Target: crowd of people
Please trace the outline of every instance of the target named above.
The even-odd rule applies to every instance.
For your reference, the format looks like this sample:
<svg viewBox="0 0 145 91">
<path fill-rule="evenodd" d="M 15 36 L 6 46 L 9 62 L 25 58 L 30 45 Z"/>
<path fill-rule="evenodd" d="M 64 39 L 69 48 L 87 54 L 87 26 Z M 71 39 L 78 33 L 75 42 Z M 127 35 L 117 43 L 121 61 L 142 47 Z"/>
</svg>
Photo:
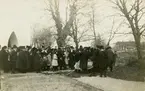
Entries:
<svg viewBox="0 0 145 91">
<path fill-rule="evenodd" d="M 99 45 L 94 48 L 88 47 L 84 47 L 80 46 L 77 50 L 73 47 L 57 48 L 53 48 L 49 47 L 45 48 L 43 45 L 41 48 L 37 48 L 29 46 L 22 46 L 18 47 L 14 45 L 12 48 L 8 48 L 7 46 L 2 47 L 1 51 L 0 52 L 0 68 L 5 72 L 11 72 L 13 73 L 20 72 L 24 73 L 29 72 L 37 72 L 53 70 L 52 71 L 64 70 L 69 69 L 74 70 L 77 72 L 89 72 L 93 73 L 96 72 L 100 72 L 100 76 L 104 75 L 105 77 L 106 75 L 107 68 L 110 68 L 111 70 L 112 71 L 114 63 L 115 63 L 116 53 L 112 51 L 112 48 L 110 47 L 104 48 L 104 46 Z M 92 63 L 92 68 L 88 69 L 88 61 L 91 61 Z"/>
</svg>

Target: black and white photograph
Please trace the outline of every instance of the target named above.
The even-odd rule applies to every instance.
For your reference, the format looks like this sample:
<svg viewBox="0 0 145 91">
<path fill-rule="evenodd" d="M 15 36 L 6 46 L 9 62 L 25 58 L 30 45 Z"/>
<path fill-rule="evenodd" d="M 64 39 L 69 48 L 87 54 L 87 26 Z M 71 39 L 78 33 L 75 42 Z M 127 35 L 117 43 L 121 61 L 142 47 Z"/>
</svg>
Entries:
<svg viewBox="0 0 145 91">
<path fill-rule="evenodd" d="M 0 91 L 145 91 L 145 0 L 0 0 Z"/>
</svg>

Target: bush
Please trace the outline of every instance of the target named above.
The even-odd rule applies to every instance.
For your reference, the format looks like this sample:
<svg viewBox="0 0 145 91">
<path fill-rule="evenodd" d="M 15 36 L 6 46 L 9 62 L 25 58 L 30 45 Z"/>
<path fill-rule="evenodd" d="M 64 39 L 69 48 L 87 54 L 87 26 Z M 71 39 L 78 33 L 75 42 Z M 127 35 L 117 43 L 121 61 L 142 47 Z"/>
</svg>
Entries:
<svg viewBox="0 0 145 91">
<path fill-rule="evenodd" d="M 118 52 L 118 56 L 116 60 L 116 64 L 117 66 L 121 66 L 130 65 L 137 62 L 137 57 L 135 52 L 120 52 L 119 54 Z"/>
</svg>

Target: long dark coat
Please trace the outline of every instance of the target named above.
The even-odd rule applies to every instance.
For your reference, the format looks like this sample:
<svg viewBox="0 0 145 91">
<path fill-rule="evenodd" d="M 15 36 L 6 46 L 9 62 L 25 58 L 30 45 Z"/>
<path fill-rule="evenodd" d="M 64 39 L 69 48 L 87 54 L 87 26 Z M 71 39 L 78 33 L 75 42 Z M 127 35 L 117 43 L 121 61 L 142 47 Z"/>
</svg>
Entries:
<svg viewBox="0 0 145 91">
<path fill-rule="evenodd" d="M 113 66 L 115 65 L 116 58 L 116 54 L 114 54 L 114 52 L 110 49 L 109 49 L 105 51 L 107 57 L 108 63 L 108 65 L 111 71 L 113 70 Z"/>
<path fill-rule="evenodd" d="M 114 61 L 115 57 L 114 59 L 115 56 L 113 55 L 115 55 L 111 49 L 109 49 L 105 51 L 109 62 L 112 63 L 114 63 L 115 59 Z"/>
<path fill-rule="evenodd" d="M 41 55 L 37 53 L 33 53 L 33 57 L 32 55 L 33 59 L 33 70 L 36 71 L 40 71 L 41 67 Z"/>
<path fill-rule="evenodd" d="M 30 53 L 31 52 L 25 51 L 26 55 L 28 59 L 27 62 L 27 66 L 28 70 L 30 70 L 32 62 L 31 56 Z"/>
<path fill-rule="evenodd" d="M 29 71 L 33 71 L 33 57 L 32 52 L 29 52 L 28 58 L 29 62 Z"/>
<path fill-rule="evenodd" d="M 97 57 L 98 69 L 102 71 L 106 70 L 108 66 L 109 62 L 107 58 L 107 56 L 105 52 L 106 51 L 99 51 L 99 53 Z"/>
<path fill-rule="evenodd" d="M 20 51 L 18 54 L 18 56 L 16 64 L 16 68 L 19 70 L 24 71 L 28 70 L 28 68 L 29 68 L 27 64 L 28 64 L 28 56 L 26 52 L 24 51 Z"/>
<path fill-rule="evenodd" d="M 75 60 L 74 58 L 75 62 L 78 62 L 80 59 L 80 53 L 81 52 L 77 51 L 75 53 Z"/>
<path fill-rule="evenodd" d="M 68 59 L 68 64 L 71 69 L 74 69 L 75 61 L 75 52 L 73 51 L 74 52 L 69 51 L 69 56 L 68 54 L 69 61 Z"/>
<path fill-rule="evenodd" d="M 98 72 L 99 71 L 98 66 L 98 62 L 99 50 L 97 49 L 93 49 L 91 50 L 90 59 L 93 63 L 93 68 L 89 71 L 94 72 Z"/>
<path fill-rule="evenodd" d="M 63 51 L 62 50 L 58 50 L 57 54 L 58 60 L 58 65 L 61 67 L 65 66 L 64 55 Z"/>
<path fill-rule="evenodd" d="M 1 65 L 1 69 L 3 69 L 5 71 L 9 71 L 9 67 L 8 54 L 5 50 L 2 50 L 0 54 Z"/>
<path fill-rule="evenodd" d="M 80 68 L 83 70 L 87 70 L 87 67 L 89 55 L 87 51 L 88 50 L 83 50 L 80 54 Z"/>
<path fill-rule="evenodd" d="M 10 54 L 10 57 L 11 69 L 14 68 L 16 68 L 17 54 L 17 52 L 16 51 L 12 51 Z"/>
</svg>

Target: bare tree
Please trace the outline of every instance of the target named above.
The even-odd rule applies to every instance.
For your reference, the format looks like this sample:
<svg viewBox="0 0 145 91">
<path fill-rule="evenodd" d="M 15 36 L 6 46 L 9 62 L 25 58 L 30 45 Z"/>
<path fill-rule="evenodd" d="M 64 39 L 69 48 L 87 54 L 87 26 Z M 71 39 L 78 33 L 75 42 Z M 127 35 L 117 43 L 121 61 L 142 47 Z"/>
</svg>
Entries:
<svg viewBox="0 0 145 91">
<path fill-rule="evenodd" d="M 93 30 L 92 28 L 93 31 L 95 42 L 97 42 L 96 30 L 95 25 L 96 25 L 95 22 L 95 13 L 94 6 L 92 6 L 92 20 L 91 18 L 92 22 L 92 26 Z"/>
<path fill-rule="evenodd" d="M 96 27 L 95 14 L 95 5 L 94 3 L 91 7 L 90 17 L 89 26 L 90 24 L 90 29 L 91 29 L 93 33 L 94 40 L 93 43 L 94 41 L 96 46 L 97 44 L 97 40 L 98 42 L 97 38 L 96 29 L 95 25 Z"/>
<path fill-rule="evenodd" d="M 105 46 L 106 44 L 106 43 L 102 36 L 98 33 L 97 37 L 96 35 L 96 40 L 93 41 L 92 44 L 93 47 L 96 47 L 96 45 L 101 45 Z"/>
<path fill-rule="evenodd" d="M 136 46 L 137 53 L 139 62 L 141 63 L 139 64 L 145 64 L 143 60 L 143 56 L 141 46 L 141 37 L 145 30 L 145 23 L 142 23 L 143 17 L 145 13 L 144 8 L 145 10 L 145 7 L 143 5 L 143 1 L 141 0 L 134 0 L 134 3 L 130 6 L 128 5 L 128 1 L 126 0 L 114 0 L 116 1 L 111 1 L 112 3 L 116 5 L 116 7 L 115 8 L 119 10 L 121 12 L 121 16 L 123 16 L 128 22 L 128 24 L 132 31 L 132 35 L 133 34 Z"/>
<path fill-rule="evenodd" d="M 73 26 L 72 27 L 70 36 L 73 38 L 76 48 L 77 50 L 79 46 L 80 41 L 81 42 L 90 41 L 91 39 L 91 35 L 90 37 L 88 33 L 89 29 L 86 28 L 85 30 L 85 24 L 80 25 L 79 23 L 79 19 L 75 19 L 73 23 Z M 83 27 L 84 27 L 84 28 L 83 29 Z"/>
<path fill-rule="evenodd" d="M 77 9 L 75 10 L 77 10 L 75 19 L 73 23 L 72 30 L 72 31 L 71 35 L 74 40 L 76 47 L 77 50 L 80 42 L 84 42 L 88 41 L 93 40 L 93 37 L 91 33 L 90 35 L 91 30 L 90 32 L 91 29 L 89 28 L 90 24 L 88 27 L 88 21 L 91 21 L 87 19 L 91 18 L 90 17 L 91 4 L 88 4 L 88 0 L 78 0 L 83 2 L 78 2 L 76 5 Z M 89 3 L 92 2 L 94 1 L 89 1 Z M 83 19 L 85 18 L 86 20 Z"/>
<path fill-rule="evenodd" d="M 39 47 L 43 46 L 42 45 L 46 47 L 51 46 L 54 40 L 53 38 L 52 31 L 51 33 L 50 28 L 44 28 L 41 30 L 33 30 L 32 41 L 32 46 Z"/>
<path fill-rule="evenodd" d="M 115 35 L 119 34 L 123 34 L 123 35 L 127 33 L 120 33 L 118 32 L 120 28 L 124 22 L 124 19 L 123 22 L 121 22 L 115 29 L 115 18 L 114 16 L 111 28 L 109 31 L 109 36 L 107 44 L 109 46 L 111 41 L 115 38 Z"/>
<path fill-rule="evenodd" d="M 78 35 L 78 26 L 76 18 L 75 21 L 73 23 L 71 35 L 70 35 L 73 39 L 76 46 L 76 48 L 77 50 L 79 46 Z"/>
<path fill-rule="evenodd" d="M 65 46 L 65 41 L 67 37 L 70 33 L 70 29 L 73 23 L 73 21 L 76 15 L 76 6 L 75 8 L 77 0 L 69 0 L 68 4 L 69 8 L 69 17 L 67 21 L 67 18 L 65 23 L 63 23 L 63 21 L 61 19 L 59 8 L 59 2 L 60 4 L 59 0 L 48 0 L 49 4 L 49 6 L 47 3 L 48 7 L 47 5 L 48 9 L 47 10 L 51 13 L 53 20 L 54 20 L 57 31 L 57 41 L 58 47 L 62 47 Z"/>
</svg>

